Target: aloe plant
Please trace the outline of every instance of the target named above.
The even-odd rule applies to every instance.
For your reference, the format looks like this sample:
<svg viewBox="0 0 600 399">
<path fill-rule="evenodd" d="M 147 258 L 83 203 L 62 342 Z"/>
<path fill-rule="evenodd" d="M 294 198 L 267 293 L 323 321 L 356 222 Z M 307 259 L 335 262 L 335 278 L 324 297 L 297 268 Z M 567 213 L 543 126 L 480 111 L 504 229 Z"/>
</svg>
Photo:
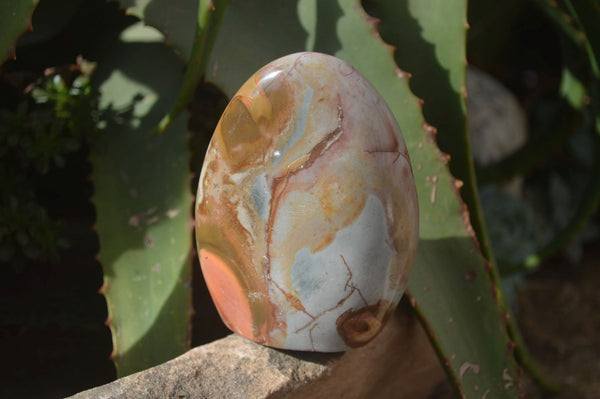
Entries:
<svg viewBox="0 0 600 399">
<path fill-rule="evenodd" d="M 38 0 L 29 0 L 25 1 L 17 0 L 6 0 L 1 6 L 2 14 L 9 17 L 3 20 L 2 28 L 0 28 L 0 56 L 2 59 L 10 57 L 14 57 L 15 42 L 17 37 L 26 31 L 31 26 L 31 16 Z"/>
<path fill-rule="evenodd" d="M 177 94 L 183 78 L 179 58 L 162 44 L 162 34 L 139 23 L 125 29 L 116 42 L 106 44 L 106 63 L 101 64 L 95 76 L 101 96 L 100 110 L 112 115 L 107 121 L 107 126 L 95 141 L 91 158 L 95 191 L 93 202 L 98 213 L 97 229 L 101 245 L 99 256 L 105 275 L 103 292 L 107 299 L 110 325 L 113 334 L 114 359 L 122 376 L 164 361 L 183 352 L 187 348 L 190 311 L 191 219 L 189 214 L 190 204 L 187 139 L 188 135 L 183 116 L 172 122 L 166 137 L 152 137 L 150 133 L 171 105 Z M 154 60 L 149 66 L 146 62 L 147 58 Z"/>
<path fill-rule="evenodd" d="M 510 398 L 520 394 L 519 363 L 540 382 L 545 383 L 526 351 L 514 319 L 503 298 L 499 275 L 481 214 L 474 169 L 467 137 L 465 95 L 467 0 L 443 1 L 439 0 L 365 1 L 354 0 L 285 2 L 277 0 L 253 1 L 185 1 L 119 0 L 125 12 L 138 18 L 138 22 L 123 29 L 118 38 L 105 37 L 93 82 L 99 92 L 104 128 L 92 143 L 94 198 L 104 280 L 103 292 L 107 300 L 114 348 L 113 356 L 121 377 L 175 357 L 189 348 L 190 292 L 192 236 L 188 135 L 185 109 L 202 77 L 230 97 L 253 72 L 275 58 L 298 51 L 319 51 L 343 58 L 363 74 L 383 96 L 398 121 L 410 151 L 419 198 L 421 226 L 419 250 L 407 294 L 453 384 L 463 398 L 487 397 Z M 593 83 L 581 83 L 565 68 L 562 89 L 566 102 L 579 111 L 585 107 L 584 95 L 598 99 L 600 45 L 597 40 L 598 6 L 590 0 L 566 0 L 563 7 L 539 0 L 566 38 L 587 55 Z M 26 27 L 36 2 L 11 0 L 1 7 L 18 16 L 1 28 L 0 51 L 8 55 L 15 39 Z M 600 188 L 597 176 L 571 230 L 565 233 L 570 238 L 597 206 Z M 595 101 L 590 110 L 600 132 L 600 113 Z M 501 166 L 493 166 L 486 172 L 492 176 Z"/>
</svg>

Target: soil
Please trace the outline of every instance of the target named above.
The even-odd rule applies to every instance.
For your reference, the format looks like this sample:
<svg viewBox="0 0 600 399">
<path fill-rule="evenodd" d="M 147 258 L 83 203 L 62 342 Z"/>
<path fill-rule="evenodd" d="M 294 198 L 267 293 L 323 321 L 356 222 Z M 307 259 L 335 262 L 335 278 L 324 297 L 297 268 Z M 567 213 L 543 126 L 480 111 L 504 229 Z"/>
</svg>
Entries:
<svg viewBox="0 0 600 399">
<path fill-rule="evenodd" d="M 585 252 L 586 256 L 581 265 L 573 266 L 560 258 L 555 259 L 529 278 L 520 293 L 518 304 L 518 319 L 530 350 L 548 376 L 561 384 L 561 389 L 554 398 L 559 399 L 596 399 L 600 397 L 600 240 L 586 247 Z M 540 389 L 530 381 L 525 382 L 527 398 L 546 398 Z"/>
</svg>

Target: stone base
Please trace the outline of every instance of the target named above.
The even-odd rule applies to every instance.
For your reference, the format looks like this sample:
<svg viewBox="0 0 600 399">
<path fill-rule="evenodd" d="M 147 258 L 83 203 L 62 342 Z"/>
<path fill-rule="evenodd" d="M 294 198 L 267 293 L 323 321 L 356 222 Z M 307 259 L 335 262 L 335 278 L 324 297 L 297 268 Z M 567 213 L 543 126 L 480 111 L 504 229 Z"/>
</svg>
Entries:
<svg viewBox="0 0 600 399">
<path fill-rule="evenodd" d="M 179 357 L 168 362 L 73 396 L 77 399 L 156 398 L 225 398 L 230 399 L 273 398 L 383 398 L 450 398 L 454 397 L 444 372 L 423 330 L 409 308 L 401 305 L 380 335 L 365 347 L 337 354 L 285 351 L 262 346 L 236 335 L 232 335 L 209 344 L 191 350 Z"/>
</svg>

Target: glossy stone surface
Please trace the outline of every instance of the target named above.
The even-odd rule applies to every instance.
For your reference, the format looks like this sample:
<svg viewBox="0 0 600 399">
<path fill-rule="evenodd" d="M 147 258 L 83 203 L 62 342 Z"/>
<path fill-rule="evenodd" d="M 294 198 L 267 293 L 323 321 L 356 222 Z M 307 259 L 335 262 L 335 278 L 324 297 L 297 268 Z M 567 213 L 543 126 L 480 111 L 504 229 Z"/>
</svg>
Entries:
<svg viewBox="0 0 600 399">
<path fill-rule="evenodd" d="M 220 120 L 207 151 L 199 183 L 196 207 L 196 236 L 202 271 L 212 297 L 225 324 L 236 333 L 260 343 L 278 348 L 332 352 L 364 345 L 377 335 L 395 308 L 405 288 L 418 242 L 418 204 L 408 153 L 397 123 L 383 100 L 365 78 L 344 61 L 319 53 L 298 53 L 281 58 L 260 69 L 236 93 Z"/>
</svg>

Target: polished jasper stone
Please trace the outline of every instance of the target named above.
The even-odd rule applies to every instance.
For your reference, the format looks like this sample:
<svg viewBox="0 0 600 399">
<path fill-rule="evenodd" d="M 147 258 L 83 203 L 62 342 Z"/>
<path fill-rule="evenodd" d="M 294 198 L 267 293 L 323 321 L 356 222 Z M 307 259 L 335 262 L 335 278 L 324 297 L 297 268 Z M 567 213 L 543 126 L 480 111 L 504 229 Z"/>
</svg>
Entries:
<svg viewBox="0 0 600 399">
<path fill-rule="evenodd" d="M 213 300 L 225 324 L 233 331 L 249 339 L 278 348 L 334 352 L 366 344 L 378 334 L 395 308 L 406 286 L 418 240 L 418 209 L 416 191 L 406 146 L 395 119 L 383 100 L 367 80 L 350 65 L 334 57 L 316 53 L 297 53 L 273 61 L 254 74 L 236 93 L 220 120 L 206 154 L 199 184 L 196 207 L 197 243 L 202 271 Z"/>
</svg>

